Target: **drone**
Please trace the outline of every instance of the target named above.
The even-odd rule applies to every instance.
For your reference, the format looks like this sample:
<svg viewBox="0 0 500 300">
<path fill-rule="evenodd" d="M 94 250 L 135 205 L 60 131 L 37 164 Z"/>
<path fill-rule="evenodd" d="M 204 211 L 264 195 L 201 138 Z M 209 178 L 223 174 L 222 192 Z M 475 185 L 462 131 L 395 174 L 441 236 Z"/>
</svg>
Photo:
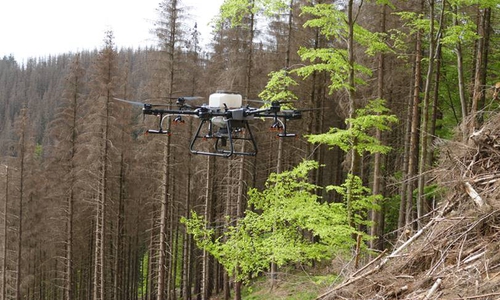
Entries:
<svg viewBox="0 0 500 300">
<path fill-rule="evenodd" d="M 256 142 L 251 130 L 249 122 L 263 118 L 272 119 L 271 131 L 277 131 L 277 138 L 283 138 L 296 137 L 296 134 L 287 132 L 287 121 L 301 119 L 303 110 L 289 109 L 283 109 L 282 105 L 287 102 L 272 101 L 265 108 L 255 108 L 243 104 L 243 97 L 239 93 L 223 91 L 218 91 L 209 96 L 209 103 L 198 106 L 190 106 L 187 101 L 198 99 L 201 97 L 182 97 L 176 98 L 176 109 L 164 108 L 166 105 L 145 103 L 116 98 L 114 99 L 136 105 L 141 105 L 143 115 L 152 115 L 158 118 L 158 129 L 148 129 L 145 133 L 170 135 L 171 131 L 164 129 L 164 122 L 169 116 L 175 124 L 184 123 L 183 116 L 194 116 L 200 120 L 199 126 L 191 140 L 189 148 L 191 153 L 196 154 L 224 157 L 228 158 L 233 155 L 256 156 L 258 151 Z M 213 141 L 213 149 L 209 151 L 203 148 L 204 141 Z M 249 144 L 249 150 L 242 146 L 243 142 Z"/>
</svg>

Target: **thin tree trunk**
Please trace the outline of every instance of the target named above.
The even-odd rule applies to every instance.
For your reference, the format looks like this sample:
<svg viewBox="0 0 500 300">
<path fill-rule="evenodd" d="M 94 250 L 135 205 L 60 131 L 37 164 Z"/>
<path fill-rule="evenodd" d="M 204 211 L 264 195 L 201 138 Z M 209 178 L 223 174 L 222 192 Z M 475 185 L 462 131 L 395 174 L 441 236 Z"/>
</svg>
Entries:
<svg viewBox="0 0 500 300">
<path fill-rule="evenodd" d="M 26 113 L 27 115 L 26 109 L 22 109 L 22 125 L 20 141 L 20 149 L 19 153 L 20 159 L 20 171 L 19 200 L 18 223 L 17 242 L 17 246 L 16 277 L 16 299 L 21 300 L 22 298 L 21 284 L 22 274 L 22 249 L 23 227 L 23 207 L 24 185 L 25 153 L 25 146 L 27 118 Z"/>
<path fill-rule="evenodd" d="M 347 40 L 348 62 L 349 68 L 347 82 L 348 80 L 348 118 L 354 118 L 356 109 L 355 90 L 355 71 L 354 66 L 355 62 L 354 49 L 354 28 L 355 24 L 354 9 L 354 0 L 349 0 L 347 7 L 347 17 L 348 33 Z M 351 158 L 349 170 L 349 174 L 356 176 L 361 176 L 361 162 L 362 164 L 361 156 L 358 152 L 355 146 L 350 150 Z M 347 218 L 350 226 L 355 226 L 354 222 L 352 206 L 352 198 L 353 196 L 351 183 L 347 188 L 346 204 L 347 210 Z M 358 142 L 354 141 L 355 145 Z"/>
<path fill-rule="evenodd" d="M 3 245 L 2 254 L 3 252 L 2 261 L 2 299 L 7 299 L 6 297 L 7 285 L 6 287 L 7 281 L 7 251 L 8 229 L 8 214 L 7 209 L 8 211 L 9 193 L 9 166 L 5 165 L 6 170 L 5 181 L 5 200 L 4 204 L 3 237 Z"/>
<path fill-rule="evenodd" d="M 370 232 L 372 237 L 371 246 L 372 248 L 382 250 L 383 243 L 380 237 L 383 229 L 381 220 L 383 217 L 382 211 L 377 209 L 372 209 L 371 214 L 373 224 Z M 373 179 L 372 192 L 374 196 L 380 194 L 381 183 L 382 173 L 381 175 L 382 159 L 382 154 L 378 152 L 374 153 L 373 168 Z M 378 57 L 377 93 L 377 97 L 380 99 L 384 99 L 384 89 L 385 55 L 381 52 Z M 381 8 L 382 12 L 381 15 L 380 32 L 385 32 L 386 18 L 386 5 L 382 5 Z M 375 136 L 377 140 L 382 140 L 382 134 L 380 130 L 376 128 Z"/>
<path fill-rule="evenodd" d="M 121 153 L 120 165 L 119 186 L 119 197 L 117 217 L 116 224 L 117 222 L 116 237 L 116 244 L 114 254 L 114 261 L 113 296 L 115 300 L 121 299 L 121 295 L 123 291 L 121 290 L 123 277 L 122 276 L 122 271 L 124 262 L 123 259 L 123 249 L 124 245 L 123 240 L 124 233 L 125 203 L 125 193 L 124 195 L 125 187 L 125 166 L 124 155 L 125 154 Z"/>
<path fill-rule="evenodd" d="M 204 220 L 208 227 L 211 223 L 212 215 L 211 217 L 212 203 L 212 180 L 213 170 L 212 163 L 213 159 L 212 156 L 207 156 L 207 163 L 206 184 L 205 203 Z M 210 273 L 210 260 L 208 251 L 203 250 L 202 257 L 202 278 L 201 282 L 202 300 L 208 300 L 210 295 L 209 279 Z"/>
<path fill-rule="evenodd" d="M 483 46 L 483 38 L 480 33 L 477 42 L 476 53 L 475 58 L 476 56 L 475 67 L 475 71 L 473 79 L 473 89 L 472 100 L 470 110 L 470 117 L 468 121 L 468 127 L 467 134 L 468 136 L 474 132 L 476 128 L 477 118 L 478 102 L 482 95 L 482 87 L 480 86 L 481 82 L 480 80 L 481 76 L 482 68 Z M 481 31 L 481 21 L 478 25 L 478 30 Z"/>
<path fill-rule="evenodd" d="M 462 46 L 461 41 L 457 42 L 455 51 L 457 59 L 458 88 L 461 106 L 462 120 L 462 140 L 465 142 L 468 136 L 466 126 L 467 122 L 466 122 L 468 114 L 467 100 L 465 90 L 465 89 L 463 58 Z M 458 17 L 455 17 L 454 22 L 454 27 L 459 25 Z M 455 7 L 455 15 L 459 14 L 458 13 L 458 6 Z"/>
<path fill-rule="evenodd" d="M 70 189 L 67 201 L 66 224 L 66 270 L 64 287 L 65 289 L 65 300 L 71 300 L 73 296 L 72 284 L 73 280 L 73 224 L 76 178 L 75 171 L 76 138 L 77 139 L 78 98 L 79 92 L 79 77 L 76 73 L 73 85 L 75 89 L 72 94 L 72 112 L 71 123 L 72 129 L 71 136 L 70 162 L 69 173 L 68 175 L 70 179 Z M 76 61 L 76 65 L 79 66 L 79 59 L 77 56 Z"/>
<path fill-rule="evenodd" d="M 187 230 L 184 230 L 183 239 L 183 257 L 181 273 L 181 297 L 185 300 L 191 300 L 191 249 L 192 244 L 191 235 L 187 233 Z M 189 219 L 191 207 L 192 177 L 192 155 L 188 155 L 188 172 L 186 180 L 186 184 L 187 192 L 185 200 L 185 212 L 184 217 Z M 189 123 L 189 136 L 193 135 L 192 134 L 193 120 L 194 119 L 190 118 Z"/>
<path fill-rule="evenodd" d="M 171 140 L 170 135 L 167 135 L 167 139 L 164 151 L 163 164 L 164 162 L 163 177 L 163 185 L 161 205 L 160 228 L 160 247 L 158 273 L 157 300 L 163 300 L 165 296 L 165 292 L 168 288 L 165 281 L 166 275 L 167 236 L 167 217 L 169 196 L 170 164 L 170 156 Z M 178 4 L 177 0 L 173 0 L 170 7 L 172 7 L 169 32 L 170 34 L 167 41 L 168 68 L 169 68 L 167 87 L 168 87 L 168 97 L 171 98 L 173 93 L 174 79 L 175 51 L 177 31 L 177 24 L 178 20 L 177 15 Z M 170 131 L 170 117 L 166 117 L 166 121 L 168 125 L 167 131 Z"/>
<path fill-rule="evenodd" d="M 420 128 L 420 143 L 421 147 L 419 163 L 418 180 L 417 209 L 417 214 L 419 229 L 423 226 L 422 222 L 423 222 L 422 218 L 427 212 L 424 189 L 426 182 L 426 172 L 429 166 L 427 165 L 429 153 L 428 146 L 429 148 L 429 137 L 428 133 L 429 129 L 429 108 L 431 85 L 432 73 L 434 72 L 435 54 L 435 48 L 437 43 L 439 43 L 439 39 L 434 37 L 434 19 L 435 5 L 434 0 L 429 0 L 430 13 L 430 19 L 431 29 L 429 34 L 430 38 L 428 61 L 428 67 L 425 84 L 423 104 L 421 116 L 422 116 L 422 122 Z M 442 26 L 443 15 L 440 20 Z M 444 13 L 444 6 L 442 10 Z"/>
<path fill-rule="evenodd" d="M 291 45 L 291 41 L 293 21 L 293 8 L 294 0 L 290 0 L 289 5 L 288 25 L 287 40 L 287 44 L 285 58 L 285 69 L 288 69 L 290 67 Z M 283 150 L 283 138 L 278 138 L 278 145 L 276 163 L 276 173 L 278 174 L 282 172 Z M 276 263 L 272 261 L 270 267 L 270 287 L 272 291 L 275 287 L 277 278 L 277 267 Z"/>
<path fill-rule="evenodd" d="M 480 100 L 484 98 L 483 88 L 484 84 L 482 79 L 486 77 L 485 61 L 484 58 L 486 54 L 487 50 L 485 46 L 488 42 L 484 38 L 490 35 L 486 33 L 490 30 L 484 26 L 489 26 L 489 7 L 482 10 L 484 11 L 478 13 L 479 17 L 478 31 L 479 31 L 477 43 L 476 57 L 473 90 L 472 102 L 470 112 L 469 124 L 468 129 L 468 135 L 472 134 L 477 127 L 478 111 L 478 107 Z"/>
<path fill-rule="evenodd" d="M 158 277 L 157 296 L 157 300 L 161 300 L 165 299 L 165 292 L 166 266 L 167 244 L 167 213 L 168 207 L 169 193 L 168 186 L 169 188 L 170 168 L 170 136 L 167 136 L 166 144 L 164 148 L 163 165 L 162 193 L 162 197 L 160 205 L 160 231 L 159 235 L 160 237 L 159 246 L 160 244 L 158 263 Z"/>
<path fill-rule="evenodd" d="M 407 200 L 407 193 L 409 174 L 409 159 L 411 132 L 411 126 L 412 104 L 412 98 L 410 94 L 407 101 L 407 108 L 405 121 L 404 143 L 402 168 L 402 172 L 403 176 L 401 184 L 399 193 L 401 198 L 400 203 L 398 221 L 398 228 L 402 229 L 406 226 L 406 221 L 407 205 L 411 204 L 409 200 Z M 404 232 L 400 231 L 399 233 L 400 235 Z"/>
<path fill-rule="evenodd" d="M 490 41 L 492 28 L 491 25 L 491 15 L 492 13 L 491 8 L 485 8 L 482 25 L 483 31 L 482 35 L 483 37 L 483 61 L 482 66 L 483 66 L 481 74 L 481 86 L 484 88 L 486 85 L 488 72 L 488 62 L 490 47 Z M 484 91 L 482 94 L 481 100 L 479 104 L 479 108 L 480 110 L 484 108 L 486 98 Z M 480 119 L 481 120 L 483 119 L 481 114 Z"/>
<path fill-rule="evenodd" d="M 250 95 L 252 74 L 253 58 L 253 43 L 255 32 L 255 28 L 254 23 L 255 15 L 251 12 L 250 17 L 249 34 L 248 41 L 247 62 L 245 84 L 245 93 L 247 97 Z M 238 186 L 236 206 L 236 222 L 243 214 L 244 206 L 245 186 L 245 167 L 246 157 L 244 154 L 240 159 L 240 163 L 238 177 Z M 234 283 L 234 300 L 241 300 L 241 291 L 242 283 L 235 278 L 238 276 L 238 266 L 234 271 L 235 282 Z M 252 10 L 255 4 L 254 0 L 251 0 L 249 4 Z M 246 144 L 244 142 L 242 152 L 245 152 Z M 231 198 L 226 201 L 230 201 Z"/>
<path fill-rule="evenodd" d="M 411 120 L 411 127 L 408 162 L 408 181 L 406 195 L 406 220 L 405 224 L 408 225 L 412 223 L 415 217 L 413 206 L 413 191 L 416 186 L 415 178 L 418 164 L 418 153 L 419 149 L 418 144 L 418 131 L 420 123 L 420 111 L 419 107 L 420 103 L 421 75 L 422 44 L 422 32 L 418 29 L 416 37 L 416 42 L 414 68 L 414 81 L 413 100 Z M 420 11 L 423 11 L 424 1 L 421 0 L 420 5 Z"/>
</svg>

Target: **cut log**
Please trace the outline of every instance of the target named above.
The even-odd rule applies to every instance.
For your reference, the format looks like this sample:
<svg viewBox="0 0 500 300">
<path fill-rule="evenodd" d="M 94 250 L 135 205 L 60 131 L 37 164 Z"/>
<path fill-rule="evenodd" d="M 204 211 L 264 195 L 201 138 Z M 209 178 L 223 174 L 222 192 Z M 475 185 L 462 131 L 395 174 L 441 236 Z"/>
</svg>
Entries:
<svg viewBox="0 0 500 300">
<path fill-rule="evenodd" d="M 440 278 L 438 278 L 433 285 L 426 295 L 424 299 L 424 300 L 431 299 L 432 296 L 436 291 L 439 287 L 442 281 L 442 279 Z"/>
<path fill-rule="evenodd" d="M 485 202 L 480 195 L 476 191 L 469 182 L 465 182 L 465 189 L 467 193 L 470 197 L 476 204 L 477 206 L 481 208 L 482 207 L 485 205 Z"/>
</svg>

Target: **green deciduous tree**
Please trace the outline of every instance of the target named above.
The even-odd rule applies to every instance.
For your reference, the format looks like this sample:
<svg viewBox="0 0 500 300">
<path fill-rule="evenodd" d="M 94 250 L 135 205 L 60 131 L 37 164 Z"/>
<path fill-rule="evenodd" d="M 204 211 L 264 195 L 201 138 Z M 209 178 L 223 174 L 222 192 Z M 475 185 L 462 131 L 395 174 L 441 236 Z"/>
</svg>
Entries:
<svg viewBox="0 0 500 300">
<path fill-rule="evenodd" d="M 350 152 L 354 155 L 362 155 L 366 152 L 371 153 L 388 153 L 391 148 L 381 143 L 381 141 L 372 135 L 373 130 L 384 131 L 390 130 L 389 124 L 397 122 L 397 118 L 393 115 L 388 115 L 389 110 L 386 108 L 382 99 L 377 99 L 368 103 L 367 106 L 356 111 L 356 118 L 350 118 L 346 119 L 347 129 L 332 128 L 327 133 L 307 136 L 310 142 L 317 143 L 326 144 L 330 146 L 336 146 L 348 153 Z M 359 199 L 363 199 L 366 197 L 359 197 L 369 189 L 362 185 L 361 179 L 355 174 L 349 173 L 344 185 L 345 191 L 340 193 L 344 189 L 335 188 L 335 190 L 341 194 L 346 204 L 349 223 L 351 226 L 368 225 L 363 223 L 359 217 L 362 210 L 371 209 L 375 207 L 368 202 L 361 206 L 357 207 L 355 203 L 359 203 Z M 373 203 L 377 203 L 380 199 L 372 198 Z"/>
<path fill-rule="evenodd" d="M 256 210 L 247 210 L 244 217 L 234 226 L 230 226 L 222 237 L 215 238 L 215 229 L 206 227 L 203 217 L 193 214 L 192 218 L 183 220 L 199 246 L 209 252 L 231 273 L 238 267 L 238 280 L 245 280 L 250 276 L 268 269 L 270 264 L 274 263 L 279 266 L 292 262 L 308 262 L 328 258 L 335 254 L 347 253 L 355 243 L 351 236 L 356 233 L 355 229 L 349 225 L 345 205 L 341 203 L 321 203 L 315 191 L 321 187 L 308 182 L 309 172 L 318 167 L 318 163 L 313 161 L 304 161 L 292 170 L 279 173 L 275 173 L 270 176 L 263 191 L 252 188 L 249 192 L 249 204 Z M 318 242 L 313 242 L 304 236 L 304 231 L 317 238 Z"/>
<path fill-rule="evenodd" d="M 390 111 L 385 107 L 384 100 L 377 99 L 370 102 L 363 108 L 356 110 L 357 117 L 345 119 L 348 125 L 348 129 L 332 128 L 327 133 L 308 136 L 309 141 L 313 143 L 319 143 L 326 144 L 330 146 L 337 146 L 346 152 L 354 150 L 360 155 L 365 152 L 374 153 L 387 153 L 391 148 L 383 144 L 377 139 L 370 134 L 372 129 L 377 129 L 383 131 L 390 130 L 390 124 L 397 122 L 396 116 L 386 114 Z"/>
</svg>

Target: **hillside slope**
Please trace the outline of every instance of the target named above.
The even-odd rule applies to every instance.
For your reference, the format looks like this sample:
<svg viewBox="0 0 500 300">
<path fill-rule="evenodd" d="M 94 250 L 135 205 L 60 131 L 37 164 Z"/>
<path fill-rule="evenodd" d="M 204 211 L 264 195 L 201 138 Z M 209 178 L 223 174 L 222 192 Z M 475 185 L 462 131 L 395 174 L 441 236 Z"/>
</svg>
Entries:
<svg viewBox="0 0 500 300">
<path fill-rule="evenodd" d="M 469 145 L 453 141 L 444 142 L 439 146 L 442 158 L 439 165 L 435 170 L 436 181 L 447 190 L 447 195 L 426 221 L 429 222 L 422 229 L 411 234 L 407 240 L 396 245 L 392 253 L 379 257 L 337 286 L 325 292 L 317 299 L 500 299 L 500 188 L 500 116 L 496 116 L 471 137 Z"/>
</svg>

